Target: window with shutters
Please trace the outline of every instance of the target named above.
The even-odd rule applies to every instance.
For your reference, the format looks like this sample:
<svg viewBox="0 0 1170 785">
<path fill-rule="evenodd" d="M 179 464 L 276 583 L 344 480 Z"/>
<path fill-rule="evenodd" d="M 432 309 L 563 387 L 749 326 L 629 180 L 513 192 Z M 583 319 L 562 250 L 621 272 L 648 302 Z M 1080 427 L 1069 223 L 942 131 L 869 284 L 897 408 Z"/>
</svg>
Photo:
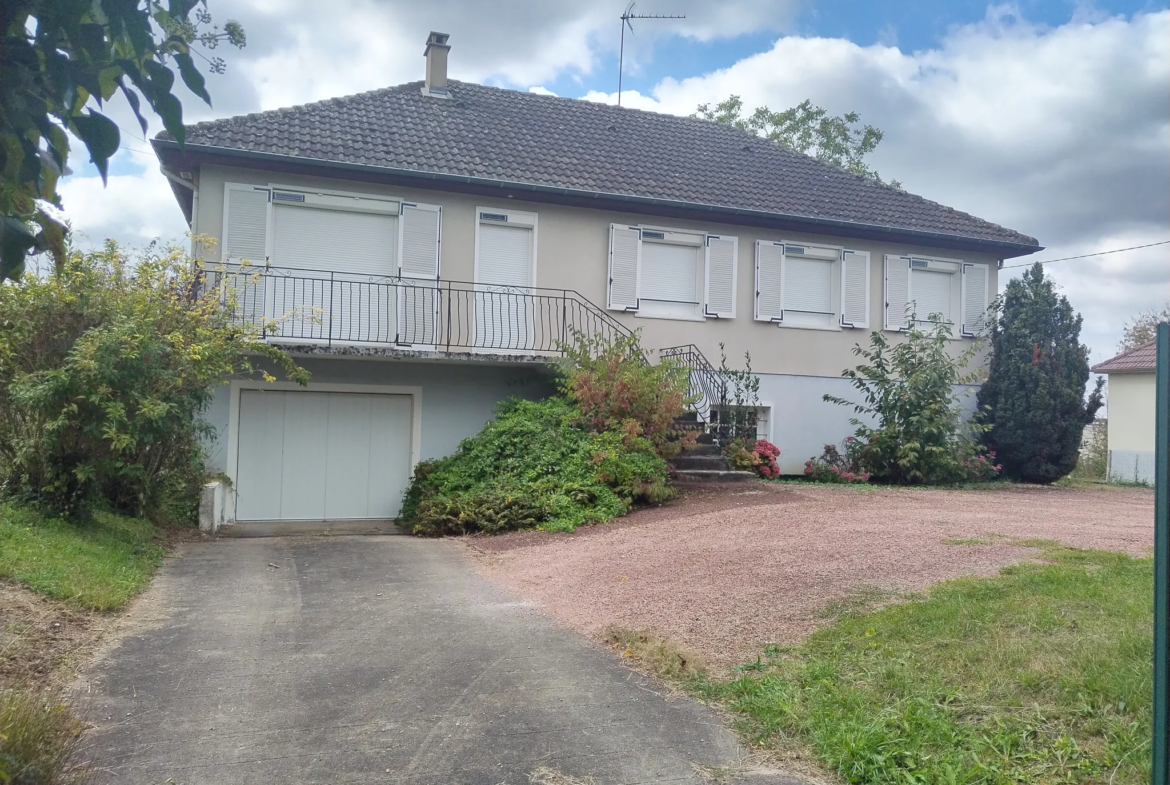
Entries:
<svg viewBox="0 0 1170 785">
<path fill-rule="evenodd" d="M 693 231 L 614 224 L 610 228 L 609 272 L 607 304 L 610 309 L 631 312 L 644 317 L 688 320 L 729 319 L 735 316 L 738 251 L 738 238 Z"/>
<path fill-rule="evenodd" d="M 918 324 L 927 325 L 937 321 L 953 325 L 955 338 L 981 335 L 986 326 L 986 311 L 989 300 L 990 270 L 988 265 L 967 263 L 956 260 L 913 256 L 887 255 L 885 259 L 885 328 L 889 330 L 907 330 L 912 316 Z"/>
<path fill-rule="evenodd" d="M 869 323 L 869 256 L 867 252 L 802 243 L 760 240 L 756 245 L 755 319 L 784 326 L 813 329 L 867 328 Z"/>
<path fill-rule="evenodd" d="M 537 214 L 480 207 L 476 211 L 474 320 L 475 346 L 498 353 L 522 353 L 531 350 L 536 336 L 536 314 L 530 288 L 535 286 L 537 265 Z"/>
<path fill-rule="evenodd" d="M 435 343 L 437 292 L 439 274 L 441 211 L 437 206 L 411 203 L 391 197 L 270 185 L 264 186 L 226 183 L 222 253 L 224 261 L 239 263 L 245 259 L 268 268 L 262 280 L 246 284 L 248 300 L 243 305 L 249 318 L 277 319 L 294 325 L 287 331 L 299 339 L 337 342 L 388 343 L 425 346 Z"/>
</svg>

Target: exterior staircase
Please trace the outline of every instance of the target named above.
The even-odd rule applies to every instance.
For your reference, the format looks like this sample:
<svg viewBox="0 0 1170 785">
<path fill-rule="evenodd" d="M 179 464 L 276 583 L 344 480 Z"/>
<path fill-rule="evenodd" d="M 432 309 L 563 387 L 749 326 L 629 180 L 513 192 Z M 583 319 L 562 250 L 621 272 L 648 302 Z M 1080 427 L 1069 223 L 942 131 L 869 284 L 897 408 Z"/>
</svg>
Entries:
<svg viewBox="0 0 1170 785">
<path fill-rule="evenodd" d="M 676 429 L 680 431 L 700 431 L 697 444 L 669 461 L 675 483 L 680 485 L 722 483 L 740 483 L 751 482 L 757 480 L 755 472 L 733 470 L 722 455 L 711 434 L 707 433 L 705 424 L 695 411 L 685 413 L 675 420 Z"/>
</svg>

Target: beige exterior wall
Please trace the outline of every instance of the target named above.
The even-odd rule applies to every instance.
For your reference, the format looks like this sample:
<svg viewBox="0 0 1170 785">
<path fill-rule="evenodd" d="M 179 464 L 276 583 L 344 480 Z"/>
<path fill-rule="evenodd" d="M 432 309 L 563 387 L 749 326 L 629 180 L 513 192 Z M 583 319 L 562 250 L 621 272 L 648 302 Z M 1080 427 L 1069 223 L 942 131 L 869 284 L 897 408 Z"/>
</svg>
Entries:
<svg viewBox="0 0 1170 785">
<path fill-rule="evenodd" d="M 757 373 L 839 377 L 843 369 L 857 364 L 851 347 L 867 340 L 869 331 L 882 328 L 883 296 L 883 259 L 886 254 L 934 256 L 990 265 L 989 293 L 994 297 L 997 271 L 995 256 L 896 243 L 850 240 L 828 235 L 784 233 L 710 222 L 682 221 L 524 201 L 403 188 L 343 180 L 289 175 L 263 171 L 207 166 L 199 174 L 198 208 L 194 231 L 218 238 L 222 236 L 225 182 L 311 188 L 396 197 L 442 206 L 441 277 L 456 281 L 474 281 L 474 238 L 477 207 L 537 213 L 537 287 L 572 289 L 604 309 L 607 297 L 609 225 L 613 223 L 644 224 L 739 237 L 736 318 L 729 320 L 688 321 L 647 318 L 625 313 L 609 312 L 629 327 L 643 329 L 643 346 L 652 349 L 694 343 L 713 362 L 719 362 L 719 344 L 724 342 L 730 364 L 739 368 L 745 351 L 751 351 L 753 368 Z M 837 245 L 871 254 L 870 329 L 819 330 L 777 326 L 753 320 L 756 239 Z M 969 341 L 955 340 L 956 352 Z"/>
<path fill-rule="evenodd" d="M 1113 373 L 1108 376 L 1108 449 L 1112 452 L 1130 451 L 1153 452 L 1155 448 L 1155 373 Z"/>
</svg>

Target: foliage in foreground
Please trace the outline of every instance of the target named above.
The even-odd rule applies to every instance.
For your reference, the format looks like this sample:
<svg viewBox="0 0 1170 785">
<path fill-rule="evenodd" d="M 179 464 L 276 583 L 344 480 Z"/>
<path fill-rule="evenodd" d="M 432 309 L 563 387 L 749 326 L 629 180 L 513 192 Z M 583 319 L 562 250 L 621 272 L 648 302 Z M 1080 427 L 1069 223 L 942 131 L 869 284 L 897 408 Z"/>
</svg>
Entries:
<svg viewBox="0 0 1170 785">
<path fill-rule="evenodd" d="M 794 651 L 775 650 L 750 673 L 727 684 L 700 683 L 696 688 L 728 704 L 741 718 L 742 729 L 760 744 L 782 748 L 795 743 L 811 747 L 821 762 L 850 782 L 870 785 L 1042 783 L 1110 782 L 1119 785 L 1143 785 L 1149 782 L 1152 678 L 1152 561 L 1113 553 L 1058 550 L 1049 553 L 1050 563 L 1010 566 L 996 579 L 969 578 L 941 584 L 924 597 L 872 613 L 848 616 L 834 626 L 820 630 Z"/>
<path fill-rule="evenodd" d="M 1103 376 L 1085 401 L 1085 389 L 1090 375 L 1089 349 L 1079 341 L 1082 317 L 1074 312 L 1067 298 L 1057 293 L 1053 279 L 1045 277 L 1043 265 L 1037 263 L 1019 279 L 1008 282 L 991 335 L 991 358 L 988 378 L 978 391 L 977 402 L 986 427 L 983 433 L 983 443 L 997 454 L 1006 477 L 1029 482 L 1051 483 L 1073 472 L 1080 454 L 1084 427 L 1092 423 L 1103 402 Z"/>
<path fill-rule="evenodd" d="M 100 252 L 71 255 L 63 271 L 43 279 L 29 274 L 15 284 L 0 285 L 0 490 L 8 495 L 43 504 L 60 514 L 83 519 L 96 507 L 173 522 L 194 519 L 203 472 L 203 439 L 214 433 L 200 415 L 210 403 L 214 389 L 229 376 L 253 371 L 252 356 L 268 357 L 291 378 L 304 383 L 308 375 L 280 351 L 255 339 L 254 329 L 236 326 L 215 288 L 200 294 L 194 267 L 181 248 L 151 249 L 133 260 L 111 242 Z"/>
<path fill-rule="evenodd" d="M 913 315 L 904 340 L 891 344 L 880 330 L 871 333 L 869 349 L 856 344 L 852 352 L 865 361 L 842 373 L 863 396 L 860 403 L 825 394 L 824 401 L 853 407 L 856 444 L 855 462 L 849 469 L 854 475 L 867 474 L 879 481 L 898 484 L 940 485 L 991 479 L 995 473 L 994 462 L 981 457 L 982 447 L 970 436 L 978 433 L 980 425 L 962 422 L 962 400 L 955 388 L 975 383 L 979 372 L 965 369 L 980 347 L 972 345 L 956 356 L 951 356 L 951 325 L 936 319 L 926 328 Z"/>
<path fill-rule="evenodd" d="M 44 203 L 62 207 L 56 184 L 66 169 L 71 147 L 66 131 L 82 142 L 104 182 L 109 160 L 121 145 L 118 125 L 102 113 L 103 104 L 122 92 L 146 137 L 148 124 L 141 111 L 143 103 L 162 119 L 165 128 L 182 145 L 185 133 L 180 100 L 174 94 L 176 71 L 189 91 L 211 105 L 204 78 L 191 55 L 195 43 L 212 50 L 225 41 L 241 49 L 247 40 L 239 23 L 227 20 L 222 31 L 212 24 L 204 2 L 189 0 L 144 3 L 137 0 L 95 0 L 91 2 L 63 2 L 59 0 L 5 0 L 0 15 L 0 279 L 20 279 L 27 251 L 52 251 L 59 271 L 65 258 L 65 226 L 44 207 Z M 224 61 L 217 56 L 209 61 L 213 73 L 223 73 Z M 29 225 L 34 223 L 41 228 L 35 235 Z"/>
<path fill-rule="evenodd" d="M 68 602 L 80 608 L 107 611 L 121 607 L 146 586 L 162 561 L 164 551 L 155 541 L 158 532 L 149 520 L 99 513 L 83 524 L 45 516 L 36 509 L 11 503 L 0 504 L 0 577 L 24 584 L 37 593 Z"/>
<path fill-rule="evenodd" d="M 76 780 L 69 778 L 69 756 L 83 728 L 82 724 L 71 716 L 65 706 L 43 694 L 26 690 L 0 689 L 0 782 L 15 785 L 58 785 Z"/>
<path fill-rule="evenodd" d="M 569 530 L 585 523 L 600 522 L 623 514 L 636 502 L 661 502 L 674 494 L 666 484 L 667 467 L 649 439 L 608 430 L 597 432 L 587 426 L 580 408 L 560 395 L 539 402 L 515 399 L 503 403 L 497 416 L 478 434 L 465 440 L 451 457 L 419 463 L 399 516 L 418 535 L 461 534 L 480 531 L 490 533 L 521 529 Z"/>
<path fill-rule="evenodd" d="M 864 483 L 869 481 L 870 475 L 860 468 L 860 452 L 861 442 L 851 435 L 844 440 L 841 447 L 831 444 L 826 444 L 821 457 L 811 459 L 805 463 L 804 477 L 813 482 L 836 483 Z"/>
</svg>

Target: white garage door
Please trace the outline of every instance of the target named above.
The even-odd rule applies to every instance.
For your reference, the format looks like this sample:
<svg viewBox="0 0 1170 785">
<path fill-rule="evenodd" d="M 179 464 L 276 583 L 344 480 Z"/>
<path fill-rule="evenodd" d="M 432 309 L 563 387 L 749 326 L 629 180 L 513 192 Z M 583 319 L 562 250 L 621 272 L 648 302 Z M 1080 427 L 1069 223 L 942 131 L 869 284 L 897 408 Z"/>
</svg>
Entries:
<svg viewBox="0 0 1170 785">
<path fill-rule="evenodd" d="M 236 519 L 240 521 L 291 520 L 383 519 L 396 517 L 409 479 L 412 435 L 412 397 L 401 395 L 242 390 L 239 415 L 236 492 Z"/>
</svg>

